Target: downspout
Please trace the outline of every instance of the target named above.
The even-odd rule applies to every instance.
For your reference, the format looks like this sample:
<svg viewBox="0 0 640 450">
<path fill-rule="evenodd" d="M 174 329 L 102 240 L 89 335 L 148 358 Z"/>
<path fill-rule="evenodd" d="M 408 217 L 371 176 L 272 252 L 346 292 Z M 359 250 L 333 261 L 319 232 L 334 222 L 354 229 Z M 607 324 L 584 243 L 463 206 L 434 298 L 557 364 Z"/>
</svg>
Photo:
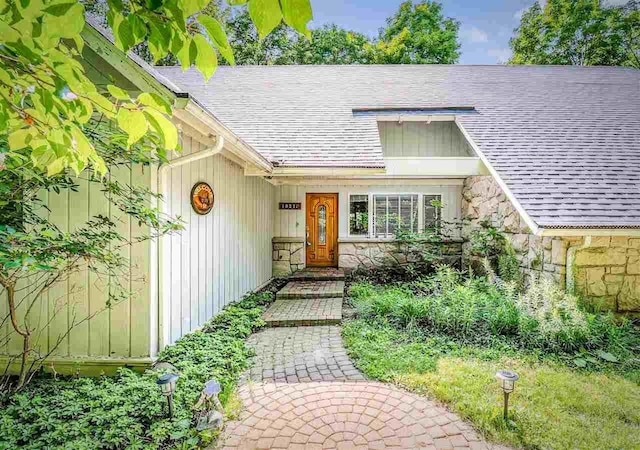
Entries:
<svg viewBox="0 0 640 450">
<path fill-rule="evenodd" d="M 164 200 L 167 198 L 167 176 L 171 170 L 177 167 L 219 154 L 223 149 L 225 141 L 223 136 L 217 134 L 215 144 L 212 146 L 191 154 L 177 158 L 161 166 L 158 170 L 158 190 L 161 194 Z M 158 283 L 158 351 L 160 351 L 168 341 L 168 336 L 164 328 L 165 320 L 168 314 L 168 310 L 165 310 L 163 286 L 163 275 L 164 259 L 163 244 L 166 237 L 161 237 L 158 241 L 158 261 L 157 265 L 158 277 L 157 283 Z M 166 213 L 167 206 L 165 201 L 160 201 L 160 210 L 162 214 Z"/>
<path fill-rule="evenodd" d="M 566 292 L 574 295 L 576 294 L 575 279 L 575 254 L 578 250 L 587 248 L 591 246 L 592 236 L 584 236 L 584 242 L 580 245 L 572 246 L 568 247 L 566 257 Z"/>
</svg>

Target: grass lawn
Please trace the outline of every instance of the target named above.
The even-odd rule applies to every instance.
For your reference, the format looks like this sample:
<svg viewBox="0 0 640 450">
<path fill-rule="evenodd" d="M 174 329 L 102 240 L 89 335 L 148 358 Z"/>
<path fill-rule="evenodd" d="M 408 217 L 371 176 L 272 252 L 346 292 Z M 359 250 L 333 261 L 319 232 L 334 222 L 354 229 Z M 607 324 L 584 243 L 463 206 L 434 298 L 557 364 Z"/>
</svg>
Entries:
<svg viewBox="0 0 640 450">
<path fill-rule="evenodd" d="M 361 319 L 347 323 L 342 330 L 346 345 L 357 366 L 370 377 L 399 384 L 411 390 L 446 403 L 456 412 L 473 423 L 490 440 L 515 446 L 546 449 L 636 449 L 640 447 L 640 386 L 616 374 L 579 371 L 553 361 L 541 361 L 534 355 L 529 355 L 504 348 L 487 348 L 458 344 L 449 337 L 419 336 L 410 331 L 401 331 L 390 325 Z M 494 376 L 496 371 L 505 367 L 521 375 L 510 401 L 511 410 L 510 423 L 506 425 L 502 418 L 502 393 Z"/>
<path fill-rule="evenodd" d="M 522 301 L 481 280 L 450 279 L 449 274 L 440 274 L 425 281 L 376 287 L 366 283 L 351 285 L 351 300 L 359 311 L 360 318 L 346 323 L 343 328 L 344 343 L 358 368 L 372 378 L 401 385 L 408 389 L 443 402 L 462 417 L 470 421 L 488 440 L 513 446 L 535 449 L 640 449 L 640 363 L 638 330 L 628 323 L 617 323 L 609 317 L 591 315 L 569 305 L 572 300 L 562 296 L 545 303 L 546 310 L 532 310 L 529 301 L 525 310 Z M 495 377 L 496 370 L 513 369 L 520 377 L 510 401 L 510 420 L 506 424 L 502 416 L 502 392 Z"/>
</svg>

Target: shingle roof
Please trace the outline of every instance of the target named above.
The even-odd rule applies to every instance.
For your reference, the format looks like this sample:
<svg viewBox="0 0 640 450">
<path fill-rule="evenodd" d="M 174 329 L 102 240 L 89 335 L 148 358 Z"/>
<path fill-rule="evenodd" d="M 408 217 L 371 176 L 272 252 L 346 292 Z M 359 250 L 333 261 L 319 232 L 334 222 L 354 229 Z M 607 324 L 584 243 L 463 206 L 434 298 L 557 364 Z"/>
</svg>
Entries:
<svg viewBox="0 0 640 450">
<path fill-rule="evenodd" d="M 363 66 L 249 66 L 220 69 L 206 85 L 201 75 L 192 69 L 184 73 L 178 68 L 161 68 L 160 72 L 197 98 L 237 134 L 269 159 L 290 166 L 381 167 L 384 163 L 375 117 L 352 114 L 355 108 L 421 108 L 473 106 L 478 113 L 459 116 L 458 120 L 521 204 L 538 225 L 548 227 L 640 226 L 640 70 L 619 68 L 550 66 L 451 66 L 441 65 Z"/>
</svg>

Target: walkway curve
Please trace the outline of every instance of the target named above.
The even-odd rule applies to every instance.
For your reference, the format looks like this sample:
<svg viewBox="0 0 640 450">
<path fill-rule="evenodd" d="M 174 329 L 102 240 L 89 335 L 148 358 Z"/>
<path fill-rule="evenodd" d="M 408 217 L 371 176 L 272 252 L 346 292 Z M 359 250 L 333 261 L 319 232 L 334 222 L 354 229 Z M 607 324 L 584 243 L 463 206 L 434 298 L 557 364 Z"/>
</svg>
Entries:
<svg viewBox="0 0 640 450">
<path fill-rule="evenodd" d="M 470 448 L 475 449 L 487 449 L 470 426 L 445 409 L 421 397 L 378 382 L 311 382 L 288 384 L 266 383 L 245 385 L 239 392 L 245 408 L 239 421 L 229 423 L 225 430 L 225 449 L 384 449 L 388 448 L 405 449 L 431 448 L 436 449 Z"/>
<path fill-rule="evenodd" d="M 243 376 L 239 393 L 244 407 L 239 418 L 226 424 L 219 443 L 225 450 L 286 449 L 454 449 L 481 449 L 498 448 L 480 440 L 470 425 L 440 405 L 394 386 L 368 380 L 355 368 L 343 345 L 339 326 L 327 324 L 342 318 L 342 296 L 344 288 L 344 273 L 334 270 L 306 270 L 298 274 L 276 294 L 276 302 L 262 315 L 268 325 L 273 326 L 252 335 L 246 342 L 256 350 L 252 366 Z M 321 323 L 328 325 L 282 327 L 288 324 L 308 325 Z M 331 302 L 330 315 L 324 302 Z"/>
</svg>

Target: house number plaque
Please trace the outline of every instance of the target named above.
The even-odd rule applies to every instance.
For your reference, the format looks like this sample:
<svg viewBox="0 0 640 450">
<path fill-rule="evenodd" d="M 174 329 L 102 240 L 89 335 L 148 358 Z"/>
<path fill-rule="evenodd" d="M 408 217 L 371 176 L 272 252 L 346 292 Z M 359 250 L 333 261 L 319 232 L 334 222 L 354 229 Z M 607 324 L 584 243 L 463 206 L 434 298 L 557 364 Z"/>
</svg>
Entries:
<svg viewBox="0 0 640 450">
<path fill-rule="evenodd" d="M 279 205 L 279 209 L 282 210 L 300 210 L 301 208 L 301 203 L 297 202 L 280 202 Z"/>
<path fill-rule="evenodd" d="M 214 194 L 212 189 L 206 182 L 198 182 L 193 187 L 191 191 L 191 205 L 195 212 L 200 215 L 205 215 L 209 213 L 213 207 L 214 203 Z"/>
</svg>

